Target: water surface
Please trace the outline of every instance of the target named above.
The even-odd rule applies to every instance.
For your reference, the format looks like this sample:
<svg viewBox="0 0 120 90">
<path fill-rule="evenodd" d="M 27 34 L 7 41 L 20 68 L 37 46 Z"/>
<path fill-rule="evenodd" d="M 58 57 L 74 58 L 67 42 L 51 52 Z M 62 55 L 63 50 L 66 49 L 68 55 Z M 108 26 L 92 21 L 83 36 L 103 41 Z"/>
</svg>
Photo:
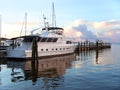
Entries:
<svg viewBox="0 0 120 90">
<path fill-rule="evenodd" d="M 94 50 L 90 51 L 84 51 L 79 53 L 75 53 L 70 55 L 56 57 L 48 58 L 41 59 L 35 62 L 30 60 L 26 61 L 14 60 L 0 60 L 0 90 L 48 90 L 120 90 L 120 45 L 114 45 L 116 44 L 112 45 L 111 49 L 105 49 L 97 51 Z"/>
</svg>

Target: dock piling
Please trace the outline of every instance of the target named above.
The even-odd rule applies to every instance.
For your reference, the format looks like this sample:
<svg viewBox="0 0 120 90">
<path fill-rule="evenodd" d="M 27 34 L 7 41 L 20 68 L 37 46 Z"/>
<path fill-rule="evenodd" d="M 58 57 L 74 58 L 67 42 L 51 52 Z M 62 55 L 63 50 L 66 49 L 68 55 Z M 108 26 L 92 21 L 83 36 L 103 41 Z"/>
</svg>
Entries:
<svg viewBox="0 0 120 90">
<path fill-rule="evenodd" d="M 38 68 L 38 52 L 37 39 L 36 37 L 33 38 L 32 49 L 32 57 L 31 61 L 32 73 L 32 77 L 33 85 L 35 85 L 35 84 L 37 80 L 36 76 L 37 78 Z"/>
<path fill-rule="evenodd" d="M 34 36 L 32 46 L 32 60 L 38 60 L 38 49 L 36 48 L 38 48 L 37 44 L 37 40 Z"/>
</svg>

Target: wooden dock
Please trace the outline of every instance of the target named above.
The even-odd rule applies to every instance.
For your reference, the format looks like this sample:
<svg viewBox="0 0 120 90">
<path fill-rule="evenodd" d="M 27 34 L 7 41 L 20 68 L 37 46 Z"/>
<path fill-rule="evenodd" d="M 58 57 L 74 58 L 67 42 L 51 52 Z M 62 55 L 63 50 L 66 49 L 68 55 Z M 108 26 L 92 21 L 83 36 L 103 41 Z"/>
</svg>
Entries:
<svg viewBox="0 0 120 90">
<path fill-rule="evenodd" d="M 104 42 L 97 40 L 99 41 L 93 42 L 88 41 L 82 42 L 78 42 L 78 44 L 75 51 L 80 51 L 93 50 L 102 49 L 111 48 L 111 43 L 108 43 Z"/>
</svg>

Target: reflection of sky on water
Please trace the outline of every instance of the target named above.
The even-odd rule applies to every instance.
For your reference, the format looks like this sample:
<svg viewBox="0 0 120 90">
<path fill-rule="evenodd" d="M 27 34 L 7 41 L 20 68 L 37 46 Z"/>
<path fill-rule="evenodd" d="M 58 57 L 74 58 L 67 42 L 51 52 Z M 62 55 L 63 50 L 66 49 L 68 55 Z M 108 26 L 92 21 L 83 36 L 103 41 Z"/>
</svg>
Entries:
<svg viewBox="0 0 120 90">
<path fill-rule="evenodd" d="M 120 79 L 119 75 L 120 71 L 120 65 L 119 67 L 120 62 L 120 58 L 119 54 L 120 46 L 115 46 L 113 45 L 111 49 L 107 49 L 95 51 L 96 50 L 90 51 L 84 51 L 82 52 L 69 55 L 56 57 L 46 58 L 38 60 L 38 62 L 24 61 L 12 61 L 14 60 L 3 61 L 1 60 L 0 82 L 0 89 L 11 90 L 25 90 L 23 89 L 36 90 L 40 89 L 43 90 L 51 90 L 55 89 L 60 90 L 67 90 L 65 89 L 73 90 L 77 89 L 80 90 L 80 89 L 84 90 L 89 89 L 87 90 L 93 89 L 97 89 L 99 88 L 104 90 L 105 87 L 105 89 L 114 90 L 114 89 L 119 87 Z"/>
<path fill-rule="evenodd" d="M 17 61 L 19 60 L 15 61 L 11 60 L 5 61 L 5 65 L 1 65 L 1 81 L 2 85 L 6 85 L 11 83 L 14 82 L 19 82 L 25 80 L 32 80 L 34 84 L 36 80 L 37 81 L 36 77 L 37 78 L 52 78 L 57 79 L 64 75 L 66 73 L 66 69 L 71 67 L 71 63 L 74 59 L 75 61 L 75 55 L 73 54 L 70 55 L 62 56 L 48 58 L 44 58 L 34 62 L 30 61 L 31 60 L 25 61 Z"/>
</svg>

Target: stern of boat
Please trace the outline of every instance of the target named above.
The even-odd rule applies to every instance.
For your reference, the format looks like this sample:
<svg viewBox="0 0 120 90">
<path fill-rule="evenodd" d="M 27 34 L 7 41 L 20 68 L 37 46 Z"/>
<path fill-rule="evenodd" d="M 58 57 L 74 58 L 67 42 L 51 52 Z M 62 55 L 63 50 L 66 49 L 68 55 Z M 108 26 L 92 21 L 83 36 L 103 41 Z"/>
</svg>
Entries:
<svg viewBox="0 0 120 90">
<path fill-rule="evenodd" d="M 7 50 L 7 57 L 10 58 L 27 58 L 31 57 L 31 51 L 29 50 Z"/>
</svg>

